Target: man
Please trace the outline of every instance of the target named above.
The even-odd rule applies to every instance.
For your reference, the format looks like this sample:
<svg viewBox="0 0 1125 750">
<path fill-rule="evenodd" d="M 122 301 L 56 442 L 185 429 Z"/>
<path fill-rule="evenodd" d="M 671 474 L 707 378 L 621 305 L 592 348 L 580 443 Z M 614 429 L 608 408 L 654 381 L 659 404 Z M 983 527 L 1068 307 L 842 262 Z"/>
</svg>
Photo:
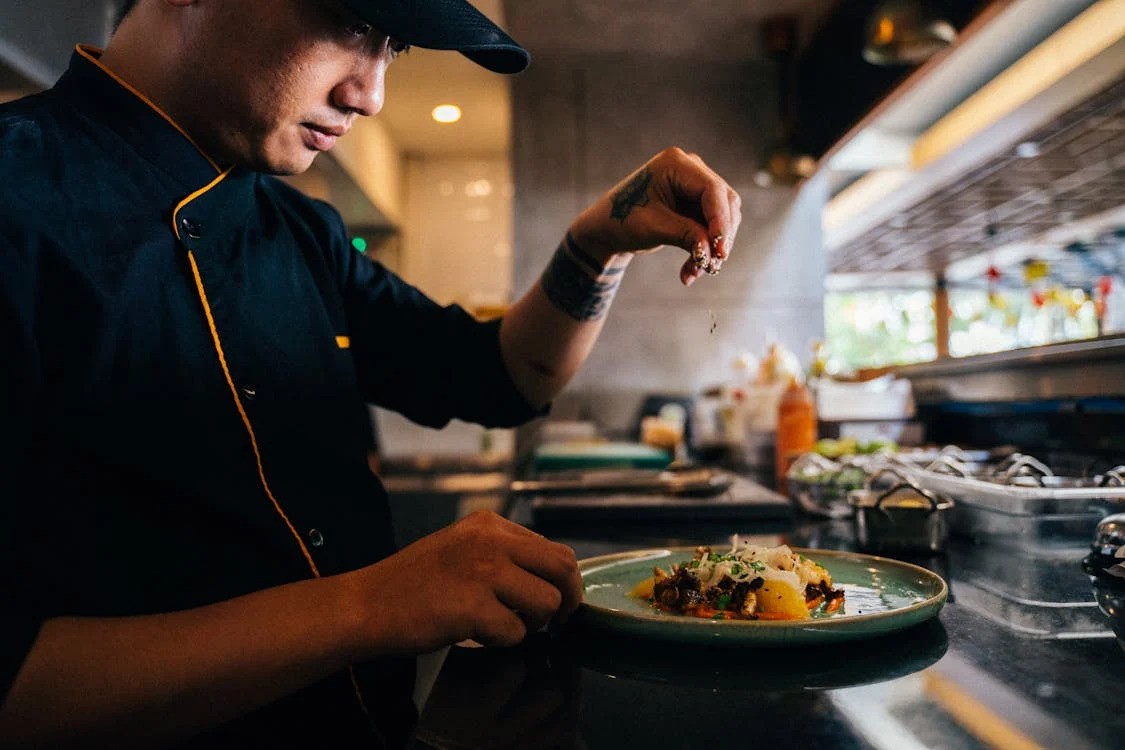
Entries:
<svg viewBox="0 0 1125 750">
<path fill-rule="evenodd" d="M 352 250 L 337 213 L 264 175 L 302 172 L 360 117 L 378 114 L 387 66 L 411 44 L 457 50 L 494 71 L 515 72 L 527 65 L 527 52 L 461 0 L 136 0 L 104 52 L 79 46 L 65 75 L 51 91 L 0 108 L 0 343 L 6 358 L 0 377 L 0 467 L 5 485 L 1 540 L 4 641 L 0 654 L 0 745 L 163 745 L 184 742 L 210 747 L 403 745 L 411 731 L 413 657 L 467 638 L 503 646 L 574 610 L 582 594 L 572 551 L 491 514 L 477 514 L 395 553 L 383 489 L 366 469 L 367 400 L 436 427 L 454 417 L 510 426 L 539 414 L 586 359 L 631 254 L 669 243 L 689 251 L 680 278 L 688 285 L 726 258 L 740 220 L 738 195 L 698 159 L 674 148 L 662 153 L 577 217 L 539 283 L 498 323 L 478 324 L 457 307 L 442 308 Z"/>
</svg>

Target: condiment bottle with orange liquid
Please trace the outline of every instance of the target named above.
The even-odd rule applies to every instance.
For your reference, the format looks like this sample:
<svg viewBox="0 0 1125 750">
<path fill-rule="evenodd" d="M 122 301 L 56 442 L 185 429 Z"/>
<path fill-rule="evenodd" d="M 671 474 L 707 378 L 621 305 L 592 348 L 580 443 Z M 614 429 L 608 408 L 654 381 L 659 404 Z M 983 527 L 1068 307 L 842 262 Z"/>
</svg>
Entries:
<svg viewBox="0 0 1125 750">
<path fill-rule="evenodd" d="M 788 486 L 786 476 L 790 466 L 798 456 L 813 449 L 817 439 L 817 419 L 815 405 L 811 391 L 798 377 L 791 377 L 779 403 L 776 438 L 776 486 L 782 494 L 788 494 Z"/>
</svg>

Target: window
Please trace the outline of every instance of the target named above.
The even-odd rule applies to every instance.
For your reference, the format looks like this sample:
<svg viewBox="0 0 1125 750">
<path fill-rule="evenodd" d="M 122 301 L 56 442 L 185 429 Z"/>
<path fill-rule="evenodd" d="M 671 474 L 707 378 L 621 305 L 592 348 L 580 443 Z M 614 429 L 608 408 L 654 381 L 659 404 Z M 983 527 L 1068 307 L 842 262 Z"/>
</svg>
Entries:
<svg viewBox="0 0 1125 750">
<path fill-rule="evenodd" d="M 927 361 L 936 358 L 936 335 L 933 291 L 928 289 L 889 289 L 885 290 L 828 292 L 825 298 L 825 326 L 829 374 L 860 369 Z"/>
</svg>

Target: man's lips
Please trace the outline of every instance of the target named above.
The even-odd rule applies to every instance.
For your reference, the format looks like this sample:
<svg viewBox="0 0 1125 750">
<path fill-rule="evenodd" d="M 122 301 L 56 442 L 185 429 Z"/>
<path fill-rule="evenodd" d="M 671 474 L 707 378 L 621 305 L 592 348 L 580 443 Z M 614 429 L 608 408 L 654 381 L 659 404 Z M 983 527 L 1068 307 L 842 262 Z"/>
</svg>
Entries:
<svg viewBox="0 0 1125 750">
<path fill-rule="evenodd" d="M 338 138 L 347 132 L 347 128 L 339 126 L 331 127 L 318 125 L 310 123 L 302 123 L 305 130 L 305 145 L 309 148 L 319 151 L 327 151 L 334 146 Z"/>
</svg>

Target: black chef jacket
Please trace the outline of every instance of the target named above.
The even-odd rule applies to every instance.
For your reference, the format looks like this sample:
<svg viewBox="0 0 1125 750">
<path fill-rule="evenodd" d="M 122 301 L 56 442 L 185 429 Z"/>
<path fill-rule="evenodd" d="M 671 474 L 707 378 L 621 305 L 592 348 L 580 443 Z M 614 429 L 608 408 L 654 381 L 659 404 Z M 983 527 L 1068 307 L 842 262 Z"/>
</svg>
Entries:
<svg viewBox="0 0 1125 750">
<path fill-rule="evenodd" d="M 368 469 L 366 453 L 372 439 L 365 401 L 393 409 L 424 425 L 441 426 L 454 417 L 494 426 L 514 425 L 535 415 L 506 373 L 499 351 L 497 323 L 479 324 L 457 306 L 442 307 L 351 248 L 339 214 L 270 177 L 241 169 L 224 170 L 209 160 L 167 116 L 99 64 L 97 49 L 80 47 L 54 89 L 0 107 L 0 588 L 3 641 L 0 650 L 0 696 L 8 689 L 43 620 L 60 615 L 121 616 L 192 608 L 304 578 L 357 569 L 394 551 L 385 491 Z M 346 671 L 197 739 L 200 747 L 335 746 L 350 737 L 360 746 L 401 743 L 412 722 L 413 660 L 383 660 L 354 667 L 354 676 L 378 731 L 373 734 Z"/>
</svg>

